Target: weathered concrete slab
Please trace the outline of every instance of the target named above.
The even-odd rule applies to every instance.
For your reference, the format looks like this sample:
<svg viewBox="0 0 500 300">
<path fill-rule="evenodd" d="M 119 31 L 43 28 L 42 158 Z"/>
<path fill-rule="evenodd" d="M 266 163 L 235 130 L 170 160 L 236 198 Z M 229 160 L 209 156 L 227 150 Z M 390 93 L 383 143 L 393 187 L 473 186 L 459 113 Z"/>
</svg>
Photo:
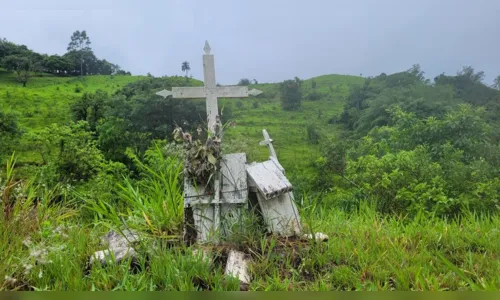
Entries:
<svg viewBox="0 0 500 300">
<path fill-rule="evenodd" d="M 222 182 L 221 195 L 221 199 L 219 203 L 247 203 L 248 193 L 246 166 L 246 154 L 244 153 L 224 154 L 221 159 L 221 176 Z M 190 183 L 188 179 L 185 179 L 184 186 L 184 206 L 199 204 L 215 204 L 214 195 L 207 192 L 204 186 L 196 186 Z"/>
<path fill-rule="evenodd" d="M 235 153 L 231 154 L 223 155 L 221 161 L 222 189 L 222 203 L 247 203 L 248 199 L 247 172 L 246 174 L 246 153 Z"/>
<path fill-rule="evenodd" d="M 257 197 L 264 221 L 266 224 L 269 232 L 282 236 L 290 236 L 299 235 L 301 232 L 300 217 L 296 206 L 290 193 L 286 193 L 270 199 L 264 198 L 260 193 L 256 193 Z"/>
<path fill-rule="evenodd" d="M 110 248 L 119 248 L 130 247 L 134 244 L 140 241 L 140 237 L 138 233 L 128 229 L 126 229 L 120 232 L 117 232 L 111 229 L 105 236 L 101 237 L 101 243 L 108 246 Z"/>
<path fill-rule="evenodd" d="M 245 254 L 239 251 L 231 250 L 228 257 L 227 263 L 225 269 L 225 275 L 235 277 L 240 280 L 240 283 L 247 284 L 247 286 L 250 282 L 250 276 L 248 270 L 248 265 L 249 261 L 245 258 Z"/>
<path fill-rule="evenodd" d="M 255 163 L 247 166 L 247 173 L 252 183 L 259 191 L 262 196 L 266 199 L 270 199 L 291 191 L 293 190 L 293 186 L 288 180 L 278 165 L 273 161 L 273 160 L 269 160 L 261 163 Z"/>
</svg>

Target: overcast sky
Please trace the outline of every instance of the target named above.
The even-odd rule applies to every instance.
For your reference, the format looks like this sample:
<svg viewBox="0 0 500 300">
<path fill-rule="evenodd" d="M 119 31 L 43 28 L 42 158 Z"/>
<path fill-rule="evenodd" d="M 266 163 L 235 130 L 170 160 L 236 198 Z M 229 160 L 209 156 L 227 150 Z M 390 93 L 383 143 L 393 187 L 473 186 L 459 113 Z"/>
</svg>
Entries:
<svg viewBox="0 0 500 300">
<path fill-rule="evenodd" d="M 500 72 L 500 0 L 348 0 L 344 1 L 328 0 L 144 0 L 97 1 L 91 0 L 74 1 L 69 0 L 0 0 L 0 37 L 25 45 L 38 52 L 64 54 L 72 32 L 85 29 L 90 37 L 95 54 L 110 61 L 135 74 L 145 74 L 149 72 L 155 76 L 181 74 L 181 62 L 190 61 L 193 77 L 201 79 L 204 40 L 208 40 L 215 56 L 217 83 L 234 85 L 241 78 L 245 77 L 263 82 L 277 82 L 297 76 L 304 79 L 325 74 L 348 74 L 369 76 L 406 70 L 418 62 L 431 79 L 440 73 L 454 74 L 466 64 L 486 73 L 486 82 L 490 83 Z"/>
</svg>

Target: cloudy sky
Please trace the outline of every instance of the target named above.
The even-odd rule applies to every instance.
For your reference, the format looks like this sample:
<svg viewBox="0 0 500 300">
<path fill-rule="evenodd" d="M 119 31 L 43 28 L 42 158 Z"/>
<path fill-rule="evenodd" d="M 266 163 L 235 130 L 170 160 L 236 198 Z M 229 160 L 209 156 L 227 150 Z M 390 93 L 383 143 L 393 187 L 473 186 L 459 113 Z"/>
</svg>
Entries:
<svg viewBox="0 0 500 300">
<path fill-rule="evenodd" d="M 420 63 L 427 76 L 432 78 L 440 73 L 454 74 L 466 64 L 485 72 L 487 84 L 500 74 L 500 0 L 300 0 L 122 0 L 118 1 L 94 0 L 73 1 L 69 0 L 0 0 L 0 36 L 14 42 L 24 44 L 38 52 L 63 54 L 74 30 L 86 30 L 91 40 L 94 51 L 98 57 L 107 59 L 136 74 L 170 75 L 181 74 L 181 61 L 190 61 L 193 77 L 202 78 L 201 58 L 204 41 L 208 40 L 215 56 L 217 81 L 222 84 L 234 84 L 241 78 L 245 77 L 263 82 L 276 82 L 296 76 L 304 79 L 324 74 L 348 74 L 369 76 L 400 71 L 410 68 L 415 63 Z"/>
</svg>

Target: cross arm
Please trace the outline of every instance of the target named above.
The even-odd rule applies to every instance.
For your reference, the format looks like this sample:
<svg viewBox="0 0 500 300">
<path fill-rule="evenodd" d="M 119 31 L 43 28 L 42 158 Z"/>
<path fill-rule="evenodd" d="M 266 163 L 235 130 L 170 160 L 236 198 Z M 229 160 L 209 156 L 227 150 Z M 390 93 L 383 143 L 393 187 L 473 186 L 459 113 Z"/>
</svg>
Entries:
<svg viewBox="0 0 500 300">
<path fill-rule="evenodd" d="M 174 98 L 204 98 L 209 95 L 212 95 L 216 97 L 239 98 L 251 96 L 256 96 L 262 93 L 262 91 L 256 89 L 248 90 L 248 87 L 244 86 L 223 86 L 219 87 L 210 88 L 204 87 L 173 87 L 172 90 L 173 91 L 163 90 L 155 94 L 165 98 L 171 96 Z"/>
</svg>

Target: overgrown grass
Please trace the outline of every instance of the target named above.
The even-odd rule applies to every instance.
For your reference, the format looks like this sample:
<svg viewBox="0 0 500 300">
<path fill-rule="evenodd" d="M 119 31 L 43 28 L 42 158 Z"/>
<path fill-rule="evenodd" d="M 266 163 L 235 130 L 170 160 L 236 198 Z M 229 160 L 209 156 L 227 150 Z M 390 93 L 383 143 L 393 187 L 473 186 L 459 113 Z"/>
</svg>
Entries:
<svg viewBox="0 0 500 300">
<path fill-rule="evenodd" d="M 55 190 L 48 190 L 29 181 L 13 184 L 14 159 L 11 159 L 6 172 L 2 172 L 2 213 L 8 203 L 12 203 L 9 218 L 2 214 L 0 221 L 0 290 L 239 290 L 238 279 L 223 276 L 223 262 L 229 248 L 239 248 L 251 258 L 250 270 L 252 279 L 249 290 L 496 290 L 500 287 L 499 232 L 500 220 L 498 216 L 478 216 L 471 213 L 459 219 L 448 220 L 428 217 L 423 214 L 411 219 L 379 215 L 369 205 L 363 205 L 356 211 L 349 213 L 327 207 L 319 201 L 304 196 L 300 210 L 303 222 L 307 231 L 328 233 L 330 240 L 324 243 L 267 236 L 256 228 L 253 220 L 244 223 L 243 228 L 226 244 L 203 247 L 210 251 L 213 261 L 209 262 L 179 242 L 165 243 L 165 236 L 182 234 L 176 217 L 182 215 L 182 198 L 174 195 L 180 193 L 178 181 L 169 175 L 178 172 L 176 161 L 165 159 L 163 167 L 153 168 L 148 164 L 141 182 L 126 180 L 120 183 L 125 201 L 112 212 L 102 213 L 97 202 L 94 211 L 96 218 L 88 218 L 71 198 L 60 200 Z M 135 268 L 130 268 L 130 262 L 103 267 L 97 264 L 89 268 L 88 259 L 91 254 L 104 248 L 99 243 L 99 237 L 111 228 L 118 229 L 124 226 L 137 230 L 145 238 L 136 249 L 139 255 Z M 174 220 L 164 220 L 170 211 Z M 165 174 L 157 173 L 164 168 Z"/>
</svg>

